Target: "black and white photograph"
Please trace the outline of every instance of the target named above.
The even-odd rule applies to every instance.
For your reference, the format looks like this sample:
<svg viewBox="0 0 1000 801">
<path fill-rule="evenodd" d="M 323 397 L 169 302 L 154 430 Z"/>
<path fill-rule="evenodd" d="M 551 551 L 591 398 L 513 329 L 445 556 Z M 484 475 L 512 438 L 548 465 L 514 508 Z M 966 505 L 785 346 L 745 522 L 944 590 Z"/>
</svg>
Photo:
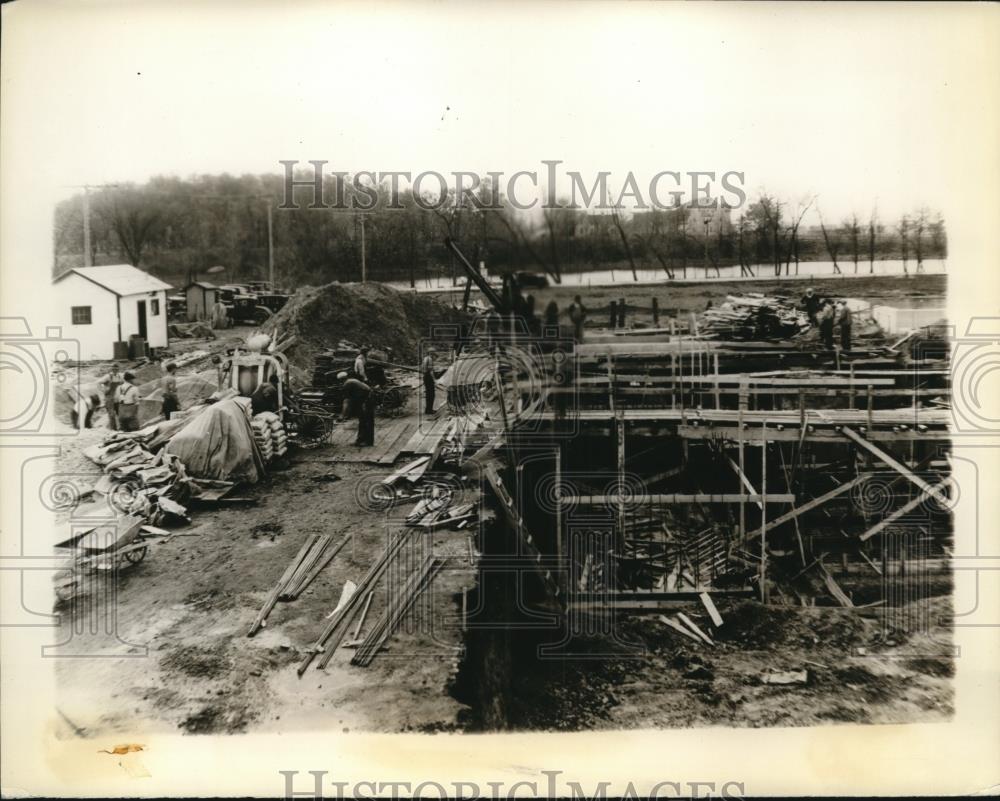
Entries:
<svg viewBox="0 0 1000 801">
<path fill-rule="evenodd" d="M 994 479 L 1000 464 L 1000 234 L 1000 15 L 995 5 L 916 3 L 191 3 L 18 0 L 3 4 L 1 404 L 3 792 L 12 796 L 573 797 L 984 793 L 996 790 L 1000 581 Z"/>
</svg>

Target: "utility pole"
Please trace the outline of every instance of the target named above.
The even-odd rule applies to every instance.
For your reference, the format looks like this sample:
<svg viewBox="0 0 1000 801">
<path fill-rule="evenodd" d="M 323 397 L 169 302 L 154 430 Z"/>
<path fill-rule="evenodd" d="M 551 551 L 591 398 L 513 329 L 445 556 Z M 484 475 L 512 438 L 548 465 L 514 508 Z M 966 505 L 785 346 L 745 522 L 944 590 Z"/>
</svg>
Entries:
<svg viewBox="0 0 1000 801">
<path fill-rule="evenodd" d="M 89 187 L 84 185 L 83 204 L 83 234 L 84 266 L 88 267 L 92 266 L 91 247 L 90 212 L 89 195 Z"/>
<path fill-rule="evenodd" d="M 704 258 L 703 263 L 705 271 L 705 278 L 708 279 L 708 261 L 709 243 L 708 239 L 709 235 L 709 226 L 711 221 L 711 217 L 707 213 L 703 221 L 704 227 Z"/>
<path fill-rule="evenodd" d="M 365 219 L 363 214 L 360 218 L 361 236 L 361 282 L 364 283 L 367 281 L 366 256 L 365 233 Z"/>
<path fill-rule="evenodd" d="M 267 207 L 268 252 L 268 261 L 270 292 L 276 292 L 274 268 L 273 235 L 273 212 L 271 199 L 268 196 L 265 200 Z"/>
</svg>

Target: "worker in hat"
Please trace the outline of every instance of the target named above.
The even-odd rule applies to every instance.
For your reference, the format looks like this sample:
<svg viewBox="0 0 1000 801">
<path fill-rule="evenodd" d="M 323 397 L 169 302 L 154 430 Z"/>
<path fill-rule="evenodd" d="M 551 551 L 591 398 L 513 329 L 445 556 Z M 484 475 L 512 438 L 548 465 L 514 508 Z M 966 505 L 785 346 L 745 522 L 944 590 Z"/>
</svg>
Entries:
<svg viewBox="0 0 1000 801">
<path fill-rule="evenodd" d="M 104 398 L 104 405 L 108 418 L 108 427 L 113 430 L 118 429 L 117 410 L 117 400 L 118 390 L 124 380 L 118 364 L 113 362 L 108 373 L 98 379 L 98 384 L 102 390 Z"/>
<path fill-rule="evenodd" d="M 834 349 L 834 327 L 836 315 L 832 301 L 827 299 L 818 315 L 818 321 L 821 340 L 825 348 L 832 350 Z"/>
<path fill-rule="evenodd" d="M 139 430 L 138 404 L 140 399 L 135 381 L 135 376 L 131 371 L 126 371 L 123 376 L 123 383 L 119 386 L 117 398 L 118 412 L 118 421 L 120 430 L 128 432 Z"/>
<path fill-rule="evenodd" d="M 343 399 L 341 421 L 356 416 L 358 420 L 358 429 L 355 445 L 361 447 L 372 446 L 374 442 L 375 417 L 374 410 L 374 393 L 369 385 L 343 371 L 336 376 L 342 381 Z"/>
<path fill-rule="evenodd" d="M 363 382 L 368 382 L 367 367 L 367 361 L 368 347 L 362 347 L 358 353 L 354 363 L 353 370 L 356 378 Z"/>
<path fill-rule="evenodd" d="M 165 420 L 169 420 L 172 413 L 180 409 L 176 373 L 177 368 L 175 363 L 170 362 L 165 367 L 166 373 L 161 380 L 162 396 L 162 401 L 161 412 Z"/>
<path fill-rule="evenodd" d="M 851 346 L 852 320 L 852 314 L 845 300 L 843 300 L 838 304 L 837 313 L 837 321 L 840 327 L 841 348 L 845 351 L 850 350 Z"/>
<path fill-rule="evenodd" d="M 820 299 L 815 293 L 814 289 L 810 287 L 806 291 L 805 295 L 802 301 L 802 305 L 807 314 L 809 321 L 812 326 L 817 326 L 818 322 L 817 315 L 820 308 Z"/>
</svg>

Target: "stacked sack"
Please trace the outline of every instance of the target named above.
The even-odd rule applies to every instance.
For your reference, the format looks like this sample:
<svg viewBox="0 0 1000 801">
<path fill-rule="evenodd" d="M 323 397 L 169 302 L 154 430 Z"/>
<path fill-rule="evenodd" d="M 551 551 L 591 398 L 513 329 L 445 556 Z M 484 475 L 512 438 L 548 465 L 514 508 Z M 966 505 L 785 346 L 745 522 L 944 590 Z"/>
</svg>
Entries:
<svg viewBox="0 0 1000 801">
<path fill-rule="evenodd" d="M 287 451 L 287 437 L 280 417 L 272 412 L 261 412 L 253 417 L 251 423 L 254 433 L 255 440 L 264 458 L 268 462 L 277 456 L 283 456 Z"/>
</svg>

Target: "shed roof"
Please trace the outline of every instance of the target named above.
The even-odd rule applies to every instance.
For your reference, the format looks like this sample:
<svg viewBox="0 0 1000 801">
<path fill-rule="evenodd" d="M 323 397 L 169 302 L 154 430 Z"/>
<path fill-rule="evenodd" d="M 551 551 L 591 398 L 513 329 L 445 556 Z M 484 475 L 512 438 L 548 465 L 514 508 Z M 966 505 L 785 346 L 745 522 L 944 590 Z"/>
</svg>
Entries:
<svg viewBox="0 0 1000 801">
<path fill-rule="evenodd" d="M 119 296 L 125 296 L 135 294 L 172 289 L 170 285 L 158 279 L 146 272 L 130 265 L 122 264 L 74 268 L 64 273 L 55 279 L 56 284 L 70 274 L 74 273 L 83 277 Z"/>
<path fill-rule="evenodd" d="M 194 286 L 204 289 L 211 290 L 217 289 L 218 287 L 210 282 L 202 281 L 193 281 L 188 284 L 184 287 L 184 291 Z"/>
</svg>

